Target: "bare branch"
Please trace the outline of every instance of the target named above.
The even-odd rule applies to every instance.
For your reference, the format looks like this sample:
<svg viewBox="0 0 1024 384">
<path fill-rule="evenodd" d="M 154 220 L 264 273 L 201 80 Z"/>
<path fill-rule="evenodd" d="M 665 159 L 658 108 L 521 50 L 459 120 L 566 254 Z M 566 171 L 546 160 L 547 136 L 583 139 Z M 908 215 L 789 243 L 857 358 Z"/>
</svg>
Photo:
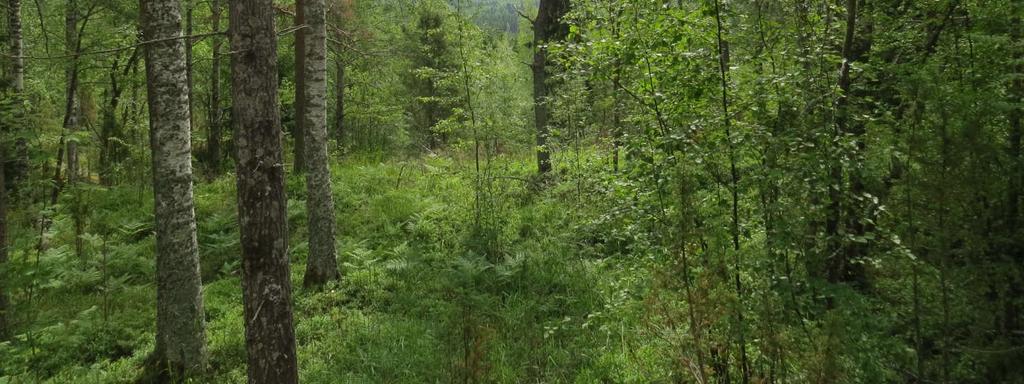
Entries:
<svg viewBox="0 0 1024 384">
<path fill-rule="evenodd" d="M 1 57 L 18 58 L 29 60 L 52 60 L 74 58 L 83 56 L 105 54 L 118 52 L 142 47 L 150 44 L 173 40 L 192 38 L 197 38 L 218 35 L 223 35 L 227 32 L 211 32 L 184 36 L 178 36 L 170 38 L 166 38 L 140 42 L 132 45 L 114 48 L 92 51 L 80 52 L 69 54 L 53 56 L 17 56 L 5 54 L 0 54 Z"/>
<path fill-rule="evenodd" d="M 536 23 L 535 19 L 532 18 L 527 15 L 521 10 L 517 7 L 514 7 L 515 10 L 518 15 L 523 18 L 530 22 L 531 25 L 535 25 Z"/>
</svg>

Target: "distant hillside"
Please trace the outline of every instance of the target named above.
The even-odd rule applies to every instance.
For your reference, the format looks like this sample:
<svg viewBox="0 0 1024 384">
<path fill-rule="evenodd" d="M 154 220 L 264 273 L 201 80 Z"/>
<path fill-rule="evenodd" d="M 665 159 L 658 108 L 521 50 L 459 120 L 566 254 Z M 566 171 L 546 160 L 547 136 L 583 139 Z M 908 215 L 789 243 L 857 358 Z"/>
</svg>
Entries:
<svg viewBox="0 0 1024 384">
<path fill-rule="evenodd" d="M 464 0 L 463 5 L 463 11 L 472 16 L 475 22 L 483 28 L 496 31 L 512 34 L 518 34 L 520 29 L 520 24 L 521 20 L 516 10 L 517 8 L 527 10 L 527 12 L 537 8 L 538 0 Z M 450 0 L 453 6 L 456 4 L 457 0 Z"/>
</svg>

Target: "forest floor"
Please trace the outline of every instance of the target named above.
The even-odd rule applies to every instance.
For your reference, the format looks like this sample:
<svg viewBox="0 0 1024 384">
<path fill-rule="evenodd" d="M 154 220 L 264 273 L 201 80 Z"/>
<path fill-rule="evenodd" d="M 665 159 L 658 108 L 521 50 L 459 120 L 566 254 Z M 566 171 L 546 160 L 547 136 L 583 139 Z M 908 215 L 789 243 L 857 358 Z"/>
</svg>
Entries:
<svg viewBox="0 0 1024 384">
<path fill-rule="evenodd" d="M 470 161 L 430 158 L 396 161 L 347 160 L 333 167 L 333 183 L 339 231 L 338 247 L 343 279 L 321 291 L 302 290 L 307 230 L 302 177 L 293 175 L 288 181 L 291 268 L 301 381 L 305 383 L 430 383 L 463 381 L 514 382 L 646 382 L 664 374 L 665 359 L 653 353 L 656 341 L 636 340 L 643 304 L 638 289 L 644 264 L 601 256 L 585 223 L 601 214 L 592 202 L 581 202 L 578 183 L 549 180 L 540 188 L 531 176 L 533 164 L 525 159 L 494 160 L 478 179 Z M 12 267 L 24 271 L 26 289 L 15 292 L 17 337 L 0 345 L 0 383 L 50 382 L 101 383 L 132 382 L 141 372 L 142 363 L 153 346 L 155 324 L 154 247 L 151 194 L 143 186 L 104 188 L 89 186 L 67 194 L 73 196 L 52 209 L 54 220 L 46 235 L 46 252 L 33 251 L 39 229 L 16 231 Z M 210 383 L 245 383 L 246 371 L 234 179 L 228 175 L 211 182 L 198 183 L 195 194 L 210 358 Z M 86 222 L 80 256 L 75 249 L 73 207 L 80 207 Z M 33 223 L 26 211 L 17 220 Z"/>
</svg>

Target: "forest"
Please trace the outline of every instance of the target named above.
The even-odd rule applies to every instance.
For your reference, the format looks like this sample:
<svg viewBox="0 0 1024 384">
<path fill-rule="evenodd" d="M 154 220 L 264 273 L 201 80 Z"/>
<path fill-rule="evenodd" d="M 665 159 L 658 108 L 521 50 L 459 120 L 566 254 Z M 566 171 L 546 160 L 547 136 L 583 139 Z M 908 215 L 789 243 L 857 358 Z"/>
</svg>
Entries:
<svg viewBox="0 0 1024 384">
<path fill-rule="evenodd" d="M 0 383 L 693 383 L 697 384 L 1024 383 L 1024 0 L 0 0 L 0 254 Z"/>
</svg>

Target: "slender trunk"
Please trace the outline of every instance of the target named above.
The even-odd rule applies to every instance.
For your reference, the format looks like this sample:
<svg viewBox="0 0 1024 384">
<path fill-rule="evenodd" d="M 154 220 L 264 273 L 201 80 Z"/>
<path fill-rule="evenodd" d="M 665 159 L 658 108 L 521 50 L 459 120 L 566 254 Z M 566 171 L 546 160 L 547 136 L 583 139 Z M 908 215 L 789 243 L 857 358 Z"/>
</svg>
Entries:
<svg viewBox="0 0 1024 384">
<path fill-rule="evenodd" d="M 925 366 L 927 354 L 924 348 L 924 342 L 922 330 L 922 302 L 920 282 L 920 260 L 911 260 L 912 266 L 912 292 L 913 314 L 913 328 L 916 360 L 915 368 L 916 382 L 921 383 L 930 381 L 926 375 Z M 913 162 L 915 155 L 914 148 L 915 126 L 911 126 L 906 136 L 906 172 L 905 203 L 907 208 L 906 219 L 908 226 L 908 248 L 912 251 L 916 250 L 917 244 L 917 230 L 915 218 L 915 206 L 913 196 L 913 189 L 915 185 Z M 915 109 L 914 122 L 921 122 L 921 109 Z"/>
<path fill-rule="evenodd" d="M 9 311 L 9 304 L 7 294 L 4 288 L 8 280 L 6 276 L 1 275 L 5 272 L 8 258 L 7 237 L 7 178 L 5 165 L 7 160 L 6 143 L 0 142 L 0 341 L 5 341 L 11 333 L 8 325 Z M 22 56 L 22 49 L 20 11 L 20 0 L 8 0 L 7 24 L 10 39 L 9 46 L 9 55 L 13 57 L 10 68 L 10 85 L 17 98 L 23 90 L 24 66 Z M 15 172 L 15 180 L 20 172 Z M 24 165 L 27 166 L 27 158 Z"/>
<path fill-rule="evenodd" d="M 65 119 L 63 119 L 63 129 L 66 134 L 74 134 L 78 129 L 78 114 L 79 110 L 78 99 L 78 47 L 79 43 L 78 28 L 78 5 L 76 0 L 68 0 L 65 16 L 65 41 L 66 53 L 71 56 L 65 77 L 67 82 L 66 89 Z M 67 177 L 69 183 L 74 183 L 78 175 L 78 140 L 66 138 L 68 163 Z M 62 186 L 58 182 L 57 187 Z"/>
<path fill-rule="evenodd" d="M 829 251 L 828 272 L 829 281 L 835 283 L 849 281 L 851 266 L 839 228 L 842 215 L 842 203 L 843 169 L 840 151 L 837 147 L 835 153 L 838 158 L 833 160 L 830 171 L 829 197 L 830 201 L 826 223 L 826 228 L 830 243 Z M 850 118 L 849 106 L 851 81 L 850 76 L 850 69 L 854 59 L 854 49 L 857 14 L 857 0 L 846 0 L 847 10 L 845 35 L 842 50 L 842 61 L 838 83 L 840 92 L 836 105 L 835 143 L 837 143 L 847 134 Z"/>
<path fill-rule="evenodd" d="M 1024 87 L 1024 53 L 1017 53 L 1017 60 L 1020 64 L 1016 65 L 1014 71 L 1017 75 L 1012 81 L 1010 88 L 1011 103 L 1014 107 L 1009 110 L 1008 119 L 1010 124 L 1008 152 L 1013 169 L 1010 175 L 1010 183 L 1008 189 L 1008 200 L 1007 221 L 1011 230 L 1016 230 L 1020 217 L 1020 206 L 1021 188 L 1024 183 L 1024 163 L 1021 156 L 1022 128 L 1024 124 Z M 1017 45 L 1021 45 L 1020 32 L 1021 24 L 1020 17 L 1015 17 L 1013 24 L 1014 31 L 1013 38 Z"/>
<path fill-rule="evenodd" d="M 243 273 L 243 293 L 249 384 L 290 384 L 298 382 L 296 350 L 293 322 L 287 236 L 286 198 L 284 185 L 285 174 L 278 100 L 277 44 L 274 23 L 274 6 L 272 0 L 235 0 L 229 2 L 231 51 L 239 53 L 231 55 L 232 85 L 232 122 L 235 134 L 237 185 Z"/>
<path fill-rule="evenodd" d="M 309 168 L 306 173 L 307 195 L 307 214 L 309 221 L 309 253 L 304 281 L 305 287 L 316 287 L 339 277 L 335 246 L 335 220 L 328 155 L 327 114 L 327 88 L 326 9 L 324 0 L 303 0 L 302 4 L 304 17 L 309 26 L 305 39 L 305 52 L 304 68 L 298 69 L 304 73 L 304 87 L 301 91 L 304 95 L 304 108 L 298 111 L 297 120 L 302 119 L 306 146 L 304 152 L 306 164 Z"/>
<path fill-rule="evenodd" d="M 865 235 L 873 229 L 873 207 L 866 202 L 867 186 L 865 181 L 864 164 L 864 155 L 866 151 L 866 142 L 864 138 L 866 131 L 865 123 L 853 117 L 850 100 L 846 98 L 838 120 L 846 126 L 842 130 L 853 139 L 854 148 L 849 161 L 850 165 L 848 173 L 850 201 L 846 208 L 847 231 L 858 241 L 846 242 L 843 252 L 847 267 L 846 280 L 858 288 L 865 289 L 868 283 L 865 273 L 863 258 L 867 256 L 869 245 Z M 864 31 L 854 42 L 850 54 L 850 63 L 861 61 L 870 44 L 872 24 L 870 3 L 864 0 L 860 0 L 865 9 L 858 10 L 862 15 L 867 15 L 867 20 L 858 21 Z M 844 93 L 853 92 L 848 84 Z"/>
<path fill-rule="evenodd" d="M 143 34 L 146 41 L 163 40 L 146 46 L 147 98 L 149 108 L 157 243 L 157 325 L 156 348 L 153 355 L 157 367 L 173 377 L 188 377 L 202 372 L 206 363 L 204 316 L 193 195 L 190 138 L 191 133 L 187 77 L 186 40 L 181 38 L 181 16 L 180 3 L 175 0 L 141 0 Z"/>
<path fill-rule="evenodd" d="M 100 139 L 100 167 L 99 174 L 101 183 L 105 185 L 113 185 L 113 168 L 121 161 L 119 140 L 121 133 L 116 116 L 122 90 L 117 73 L 120 65 L 119 60 L 115 58 L 109 73 L 110 86 L 109 91 L 109 104 L 103 112 L 103 118 Z M 133 52 L 124 70 L 126 75 L 130 66 L 134 65 L 134 60 L 137 53 Z"/>
<path fill-rule="evenodd" d="M 7 192 L 5 176 L 6 172 L 4 167 L 0 166 L 0 342 L 6 341 L 11 333 L 8 327 L 8 321 L 10 308 L 5 287 L 8 281 L 6 274 L 6 267 L 8 259 L 7 234 Z M 4 164 L 6 160 L 6 145 L 0 144 L 0 164 Z"/>
<path fill-rule="evenodd" d="M 194 118 L 195 111 L 193 102 L 194 98 L 194 61 L 193 46 L 194 42 L 191 37 L 184 38 L 185 46 L 185 59 L 187 83 L 188 106 L 190 127 L 195 129 L 196 125 Z M 194 21 L 193 16 L 194 4 L 192 0 L 183 0 L 186 8 L 185 19 L 185 36 L 191 36 L 193 35 L 194 27 Z"/>
<path fill-rule="evenodd" d="M 69 0 L 67 6 L 65 17 L 65 39 L 66 49 L 72 57 L 67 74 L 67 102 L 64 128 L 66 133 L 71 135 L 67 141 L 67 168 L 66 173 L 67 181 L 73 189 L 80 176 L 78 150 L 78 141 L 75 134 L 79 128 L 80 103 L 78 95 L 79 81 L 78 64 L 80 45 L 80 39 L 78 27 L 78 13 L 76 0 Z M 84 214 L 80 191 L 75 190 L 71 203 L 74 228 L 74 243 L 75 253 L 84 268 L 85 260 L 84 244 L 82 236 L 84 232 Z"/>
<path fill-rule="evenodd" d="M 310 28 L 305 27 L 306 21 L 304 0 L 295 0 L 295 16 L 294 23 L 298 29 L 294 32 L 295 46 L 295 87 L 296 91 L 294 104 L 295 112 L 294 127 L 292 133 L 294 142 L 293 165 L 293 171 L 297 173 L 304 173 L 306 168 L 305 159 L 305 121 L 300 115 L 306 107 L 306 95 L 303 91 L 306 87 L 305 61 L 307 60 L 306 49 L 306 37 Z"/>
<path fill-rule="evenodd" d="M 14 96 L 20 100 L 24 87 L 24 72 L 23 41 L 21 17 L 21 0 L 8 0 L 8 11 L 7 15 L 10 55 L 10 81 Z M 27 140 L 19 135 L 15 140 L 15 146 L 13 172 L 10 176 L 11 182 L 14 186 L 19 181 L 27 177 L 29 165 L 29 157 Z M 20 114 L 14 117 L 21 118 Z"/>
<path fill-rule="evenodd" d="M 346 91 L 345 64 L 339 51 L 336 60 L 337 71 L 336 88 L 336 104 L 335 127 L 335 137 L 337 148 L 342 151 L 346 144 L 345 137 L 347 133 L 345 123 L 345 93 Z"/>
<path fill-rule="evenodd" d="M 724 39 L 720 0 L 715 0 L 715 16 L 721 90 L 721 99 L 722 113 L 730 165 L 731 215 L 731 234 L 734 256 L 734 280 L 737 297 L 737 306 L 735 314 L 737 323 L 737 346 L 739 350 L 742 376 L 741 382 L 745 384 L 749 383 L 750 377 L 746 346 L 743 312 L 744 301 L 741 274 L 742 261 L 740 253 L 738 205 L 738 186 L 739 176 L 732 134 L 731 119 L 729 115 L 728 78 L 729 55 L 727 43 Z"/>
<path fill-rule="evenodd" d="M 623 136 L 622 111 L 623 107 L 621 101 L 620 96 L 622 92 L 621 85 L 621 73 L 620 64 L 616 61 L 613 78 L 613 88 L 612 125 L 613 165 L 613 172 L 618 173 L 620 169 L 620 154 L 623 143 Z"/>
<path fill-rule="evenodd" d="M 678 251 L 682 270 L 682 277 L 687 303 L 687 313 L 689 324 L 689 331 L 694 341 L 697 367 L 696 378 L 698 383 L 703 384 L 708 383 L 706 369 L 706 359 L 704 355 L 702 320 L 697 317 L 696 306 L 698 302 L 691 279 L 690 263 L 687 247 L 692 230 L 690 223 L 694 213 L 689 209 L 692 203 L 691 196 L 692 191 L 688 189 L 689 184 L 682 172 L 679 177 L 679 184 L 680 206 Z"/>
<path fill-rule="evenodd" d="M 10 309 L 10 305 L 7 301 L 7 291 L 3 288 L 7 286 L 7 277 L 6 273 L 7 267 L 7 201 L 6 172 L 5 167 L 0 166 L 0 341 L 6 341 L 10 333 L 7 324 L 8 313 Z M 6 143 L 0 141 L 0 165 L 5 164 L 7 159 L 7 152 Z"/>
<path fill-rule="evenodd" d="M 942 311 L 941 329 L 942 333 L 941 354 L 941 369 L 942 383 L 950 383 L 950 373 L 951 359 L 950 352 L 953 348 L 953 337 L 951 325 L 950 292 L 948 273 L 950 268 L 949 263 L 951 255 L 949 250 L 951 234 L 948 230 L 946 219 L 949 212 L 947 208 L 947 188 L 946 183 L 938 183 L 938 206 L 937 213 L 938 243 L 940 296 Z M 940 180 L 948 180 L 948 171 L 951 166 L 950 145 L 951 147 L 947 117 L 943 111 L 939 129 L 941 143 L 940 150 Z"/>
<path fill-rule="evenodd" d="M 21 0 L 8 0 L 7 19 L 7 23 L 9 41 L 10 69 L 10 85 L 15 93 L 19 93 L 23 91 L 24 83 L 24 60 L 22 56 L 23 52 L 22 29 L 21 18 L 20 14 L 21 8 Z"/>
<path fill-rule="evenodd" d="M 612 65 L 612 95 L 613 99 L 612 110 L 612 152 L 613 172 L 618 173 L 620 166 L 620 154 L 623 143 L 623 130 L 622 117 L 623 107 L 621 97 L 623 92 L 621 83 L 622 73 L 622 64 L 620 58 L 616 58 Z M 611 27 L 613 40 L 618 41 L 620 38 L 620 25 L 618 21 L 621 15 L 621 11 L 615 11 L 609 8 L 609 12 L 615 16 L 611 19 L 615 21 Z"/>
<path fill-rule="evenodd" d="M 78 86 L 78 47 L 79 39 L 77 27 L 78 23 L 77 0 L 68 0 L 65 18 L 65 43 L 67 54 L 72 57 L 66 71 L 66 103 L 64 123 L 64 131 L 71 135 L 78 130 L 79 101 L 77 96 Z M 68 183 L 73 184 L 77 181 L 79 163 L 78 159 L 77 140 L 71 139 L 66 141 L 67 145 L 67 168 L 66 175 Z"/>
<path fill-rule="evenodd" d="M 220 126 L 221 122 L 220 97 L 220 43 L 221 41 L 219 36 L 211 36 L 212 41 L 213 57 L 211 61 L 210 82 L 210 121 L 207 128 L 206 135 L 206 156 L 207 164 L 210 169 L 210 173 L 215 176 L 220 174 L 220 162 L 221 158 L 220 141 Z M 220 0 L 212 0 L 210 4 L 211 22 L 214 32 L 220 32 Z"/>
<path fill-rule="evenodd" d="M 62 168 L 65 155 L 65 134 L 62 132 L 59 142 L 55 159 L 55 164 L 54 173 L 51 180 L 53 185 L 50 198 L 50 205 L 56 204 L 59 196 L 59 194 L 63 187 Z"/>
<path fill-rule="evenodd" d="M 1007 228 L 1008 238 L 1018 239 L 1010 244 L 1010 252 L 1016 265 L 1024 265 L 1024 245 L 1018 235 L 1020 231 L 1021 209 L 1021 190 L 1024 186 L 1024 158 L 1022 158 L 1022 132 L 1024 124 L 1024 42 L 1021 38 L 1023 33 L 1021 12 L 1024 12 L 1024 4 L 1016 1 L 1013 14 L 1017 15 L 1011 21 L 1010 32 L 1011 38 L 1017 50 L 1015 56 L 1017 64 L 1013 66 L 1013 71 L 1016 75 L 1010 86 L 1012 107 L 1008 116 L 1010 125 L 1008 153 L 1012 165 L 1008 187 Z M 1024 282 L 1018 273 L 1016 278 L 1009 286 L 1008 299 L 1004 300 L 1004 323 L 1002 327 L 1005 335 L 1015 335 L 1016 339 L 1021 339 L 1020 308 L 1018 301 L 1013 299 L 1024 296 Z"/>
<path fill-rule="evenodd" d="M 548 93 L 546 81 L 547 77 L 546 70 L 546 48 L 537 46 L 534 53 L 532 66 L 533 78 L 533 89 L 534 107 L 536 131 L 536 155 L 538 170 L 539 174 L 545 174 L 551 171 L 552 167 L 550 159 L 550 153 L 547 144 L 549 133 L 548 121 L 549 115 L 548 105 L 547 101 Z"/>
<path fill-rule="evenodd" d="M 211 36 L 212 42 L 212 65 L 210 85 L 211 89 L 210 111 L 207 135 L 207 151 L 206 155 L 210 172 L 214 175 L 219 175 L 221 170 L 221 103 L 220 97 L 221 45 L 221 40 L 219 36 Z M 212 0 L 211 7 L 211 22 L 213 31 L 220 32 L 221 0 Z"/>
</svg>

